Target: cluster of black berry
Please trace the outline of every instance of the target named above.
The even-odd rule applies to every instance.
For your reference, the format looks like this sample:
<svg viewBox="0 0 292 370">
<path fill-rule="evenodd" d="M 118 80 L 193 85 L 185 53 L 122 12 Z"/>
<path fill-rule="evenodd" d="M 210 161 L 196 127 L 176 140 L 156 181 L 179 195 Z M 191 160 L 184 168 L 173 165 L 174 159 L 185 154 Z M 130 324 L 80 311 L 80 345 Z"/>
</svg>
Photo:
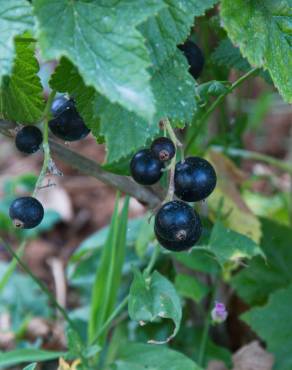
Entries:
<svg viewBox="0 0 292 370">
<path fill-rule="evenodd" d="M 85 125 L 76 108 L 73 100 L 61 95 L 52 102 L 51 113 L 53 117 L 49 122 L 49 127 L 52 133 L 59 138 L 66 141 L 77 141 L 87 136 L 90 131 Z M 15 226 L 19 228 L 30 229 L 39 225 L 44 217 L 44 210 L 42 204 L 34 197 L 27 196 L 15 199 L 12 203 L 9 210 L 9 214 Z M 32 154 L 39 150 L 43 141 L 43 136 L 41 130 L 35 126 L 25 126 L 16 133 L 15 144 L 18 150 L 26 154 Z"/>
<path fill-rule="evenodd" d="M 180 161 L 175 165 L 174 178 L 174 193 L 181 200 L 173 200 L 162 205 L 155 217 L 155 222 L 154 229 L 156 237 L 160 244 L 167 249 L 174 251 L 181 251 L 189 249 L 199 240 L 202 230 L 201 221 L 199 216 L 192 207 L 184 202 L 194 202 L 203 200 L 209 196 L 215 188 L 217 179 L 215 171 L 211 164 L 205 159 L 198 157 L 189 157 L 184 160 Z M 152 185 L 157 182 L 161 178 L 165 160 L 171 159 L 175 154 L 175 147 L 173 142 L 167 138 L 162 137 L 155 140 L 150 149 L 144 149 L 135 154 L 130 163 L 130 168 L 133 179 L 137 182 L 144 185 Z"/>
</svg>

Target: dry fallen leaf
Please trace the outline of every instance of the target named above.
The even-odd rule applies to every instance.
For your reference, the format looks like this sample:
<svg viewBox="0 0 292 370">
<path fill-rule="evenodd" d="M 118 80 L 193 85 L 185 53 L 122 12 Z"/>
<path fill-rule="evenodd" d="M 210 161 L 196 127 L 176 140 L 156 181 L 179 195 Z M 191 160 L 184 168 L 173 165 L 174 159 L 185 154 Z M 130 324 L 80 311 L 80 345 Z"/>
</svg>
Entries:
<svg viewBox="0 0 292 370">
<path fill-rule="evenodd" d="M 222 361 L 213 360 L 208 363 L 208 366 L 206 370 L 228 370 L 225 365 Z"/>
</svg>

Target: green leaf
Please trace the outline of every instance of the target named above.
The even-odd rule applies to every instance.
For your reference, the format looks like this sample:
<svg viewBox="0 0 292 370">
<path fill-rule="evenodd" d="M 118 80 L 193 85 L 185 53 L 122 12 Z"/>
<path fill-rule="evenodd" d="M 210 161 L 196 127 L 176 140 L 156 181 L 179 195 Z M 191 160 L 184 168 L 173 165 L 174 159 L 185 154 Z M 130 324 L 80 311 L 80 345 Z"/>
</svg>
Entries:
<svg viewBox="0 0 292 370">
<path fill-rule="evenodd" d="M 271 295 L 269 301 L 264 307 L 254 308 L 242 315 L 243 320 L 264 340 L 267 345 L 267 350 L 275 355 L 276 359 L 276 362 L 273 369 L 278 370 L 290 370 L 292 367 L 292 354 L 291 350 L 292 344 L 292 335 L 291 337 L 292 327 L 291 307 L 292 303 L 292 285 L 291 285 L 285 289 L 277 291 Z"/>
<path fill-rule="evenodd" d="M 0 0 L 0 32 L 1 36 L 0 43 L 0 83 L 3 76 L 11 73 L 13 62 L 15 56 L 14 41 L 15 36 L 23 34 L 26 31 L 32 28 L 34 23 L 31 11 L 31 7 L 27 0 L 23 0 Z"/>
<path fill-rule="evenodd" d="M 35 0 L 33 4 L 38 21 L 38 37 L 42 53 L 45 59 L 54 59 L 65 55 L 75 64 L 88 86 L 92 86 L 113 103 L 117 102 L 126 108 L 148 119 L 152 117 L 155 111 L 153 97 L 150 86 L 149 75 L 146 70 L 150 65 L 150 61 L 143 37 L 138 31 L 136 27 L 166 5 L 162 2 L 158 2 L 154 0 L 140 0 L 128 2 L 117 0 L 112 0 L 105 2 L 97 2 L 93 0 L 83 1 L 55 0 L 56 1 Z"/>
<path fill-rule="evenodd" d="M 204 15 L 207 10 L 216 4 L 219 0 L 182 0 L 178 1 L 174 0 L 163 0 L 168 6 L 159 11 L 158 14 L 150 18 L 139 27 L 146 39 L 147 43 L 153 63 L 158 66 L 163 64 L 165 60 L 175 53 L 177 45 L 183 43 L 187 38 L 194 23 L 194 18 L 200 16 Z"/>
<path fill-rule="evenodd" d="M 187 357 L 180 353 L 166 347 L 150 345 L 138 343 L 127 343 L 119 350 L 118 359 L 112 368 L 116 370 L 138 370 L 142 369 L 155 370 L 166 370 L 164 369 L 173 370 L 202 370 L 200 367 Z"/>
<path fill-rule="evenodd" d="M 221 0 L 221 15 L 224 26 L 232 42 L 238 45 L 243 56 L 246 57 L 251 64 L 258 67 L 262 66 L 268 69 L 274 83 L 286 101 L 292 102 L 292 80 L 291 76 L 292 64 L 292 45 L 291 41 L 292 23 L 292 12 L 291 14 L 292 0 L 286 0 L 279 1 L 269 0 L 262 0 L 245 2 L 245 0 Z"/>
<path fill-rule="evenodd" d="M 190 269 L 201 272 L 207 273 L 213 275 L 217 275 L 219 272 L 219 265 L 215 259 L 212 253 L 208 252 L 208 250 L 203 250 L 194 248 L 189 252 L 182 252 L 172 253 L 171 256 L 182 264 Z"/>
<path fill-rule="evenodd" d="M 60 357 L 66 357 L 67 353 L 61 352 L 57 352 L 49 351 L 34 349 L 20 349 L 7 352 L 0 352 L 0 367 L 6 369 L 9 367 L 23 363 L 27 362 L 31 362 L 46 361 L 56 359 Z"/>
<path fill-rule="evenodd" d="M 148 246 L 151 241 L 155 238 L 154 233 L 154 219 L 153 217 L 149 219 L 150 215 L 149 213 L 144 219 L 143 222 L 140 227 L 135 243 L 135 248 L 137 255 L 141 258 L 143 258 L 146 252 Z"/>
<path fill-rule="evenodd" d="M 240 52 L 239 48 L 235 47 L 228 38 L 226 38 L 220 42 L 219 46 L 215 49 L 211 56 L 211 60 L 218 65 L 229 69 L 234 68 L 245 72 L 252 68 L 251 67 L 247 60 L 243 58 Z"/>
<path fill-rule="evenodd" d="M 182 297 L 189 298 L 193 300 L 197 303 L 198 303 L 207 295 L 209 291 L 208 287 L 193 276 L 188 275 L 184 274 L 177 274 L 175 280 L 175 287 L 177 291 Z"/>
<path fill-rule="evenodd" d="M 4 76 L 2 82 L 0 92 L 0 114 L 6 119 L 23 123 L 34 123 L 39 120 L 44 109 L 44 101 L 42 96 L 43 90 L 40 80 L 37 74 L 39 70 L 39 65 L 35 56 L 34 46 L 31 42 L 15 42 L 16 56 L 11 76 Z"/>
<path fill-rule="evenodd" d="M 112 218 L 111 224 L 106 242 L 104 246 L 99 267 L 97 271 L 94 284 L 92 289 L 91 310 L 88 331 L 89 340 L 92 341 L 96 336 L 102 326 L 114 309 L 116 301 L 122 273 L 122 269 L 125 257 L 126 238 L 129 198 L 126 198 L 121 214 L 118 213 L 118 204 L 119 198 L 117 196 L 115 208 Z M 106 333 L 102 334 L 99 339 L 99 345 L 105 340 Z"/>
<path fill-rule="evenodd" d="M 179 329 L 182 317 L 182 312 L 180 299 L 172 283 L 156 271 L 150 277 L 144 277 L 136 268 L 134 271 L 134 280 L 130 288 L 129 303 L 129 314 L 131 319 L 142 323 L 151 322 L 160 318 L 166 318 L 170 319 L 174 322 L 175 328 L 173 332 L 165 341 L 159 342 L 153 340 L 147 341 L 150 343 L 165 343 L 172 339 L 177 333 Z"/>
<path fill-rule="evenodd" d="M 127 111 L 118 105 L 106 104 L 105 98 L 97 97 L 95 103 L 95 111 L 96 115 L 101 114 L 101 133 L 105 138 L 107 146 L 107 162 L 111 163 L 116 162 L 142 147 L 159 132 L 159 128 L 158 124 L 161 119 L 167 117 L 173 120 L 185 123 L 190 122 L 197 107 L 196 105 L 194 81 L 188 72 L 188 66 L 179 51 L 165 62 L 157 71 L 152 70 L 153 74 L 151 83 L 156 102 L 157 111 L 152 122 L 147 122 L 133 113 Z"/>
<path fill-rule="evenodd" d="M 234 276 L 232 280 L 232 285 L 241 298 L 250 305 L 262 304 L 266 302 L 269 295 L 275 291 L 292 283 L 292 272 L 291 268 L 292 262 L 292 252 L 291 248 L 292 242 L 292 233 L 291 228 L 277 223 L 267 219 L 261 219 L 262 234 L 261 247 L 266 257 L 266 261 L 259 257 L 252 259 L 247 267 Z"/>
<path fill-rule="evenodd" d="M 219 220 L 213 227 L 209 242 L 209 247 L 212 252 L 217 256 L 218 262 L 222 265 L 229 261 L 236 261 L 241 258 L 251 258 L 254 256 L 259 255 L 264 256 L 263 252 L 260 248 L 253 240 L 246 236 L 224 227 L 222 223 Z"/>
<path fill-rule="evenodd" d="M 25 370 L 35 370 L 37 365 L 37 363 L 33 363 L 29 365 L 22 369 Z"/>
</svg>

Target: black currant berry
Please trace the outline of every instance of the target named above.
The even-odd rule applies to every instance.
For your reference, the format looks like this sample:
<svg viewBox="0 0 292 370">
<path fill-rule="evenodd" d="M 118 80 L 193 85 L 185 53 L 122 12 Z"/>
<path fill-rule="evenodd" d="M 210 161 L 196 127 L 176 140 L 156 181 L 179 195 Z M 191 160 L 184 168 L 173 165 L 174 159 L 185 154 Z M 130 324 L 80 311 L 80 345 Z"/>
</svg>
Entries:
<svg viewBox="0 0 292 370">
<path fill-rule="evenodd" d="M 44 216 L 44 210 L 42 204 L 36 199 L 32 197 L 21 197 L 14 200 L 11 205 L 9 211 L 9 215 L 13 222 L 14 226 L 18 228 L 29 229 L 36 227 L 40 224 Z"/>
<path fill-rule="evenodd" d="M 33 126 L 25 126 L 17 132 L 15 140 L 15 144 L 18 150 L 22 152 L 27 154 L 31 154 L 39 150 L 43 140 L 42 132 L 37 127 Z"/>
<path fill-rule="evenodd" d="M 154 156 L 162 162 L 170 160 L 174 157 L 175 153 L 175 146 L 173 142 L 168 138 L 164 137 L 160 137 L 153 141 L 152 145 L 151 146 L 151 150 Z"/>
<path fill-rule="evenodd" d="M 214 189 L 216 185 L 217 180 L 216 173 L 212 165 L 206 160 L 202 158 L 198 157 L 189 157 L 182 162 L 178 162 L 176 165 L 174 178 L 175 192 L 176 196 L 184 201 L 193 202 L 202 200 L 206 198 L 211 194 Z"/>
<path fill-rule="evenodd" d="M 68 109 L 73 108 L 74 106 L 74 102 L 73 100 L 68 98 L 64 95 L 60 95 L 53 100 L 51 107 L 51 112 L 54 117 L 56 117 L 65 110 Z"/>
<path fill-rule="evenodd" d="M 51 108 L 52 114 L 54 115 L 54 119 L 50 120 L 49 125 L 50 129 L 54 135 L 65 141 L 76 141 L 82 139 L 88 135 L 90 131 L 85 125 L 83 120 L 77 111 L 73 100 L 65 98 L 64 96 L 60 97 L 57 97 L 54 101 Z"/>
<path fill-rule="evenodd" d="M 153 156 L 152 151 L 148 149 L 144 149 L 137 152 L 133 157 L 130 163 L 130 171 L 133 178 L 137 183 L 144 185 L 152 185 L 159 181 L 163 173 L 162 170 L 164 166 L 163 163 Z"/>
<path fill-rule="evenodd" d="M 155 222 L 154 229 L 156 237 L 160 244 L 167 249 L 174 251 L 183 251 L 189 249 L 197 242 L 201 235 L 202 229 L 200 217 L 191 206 L 181 201 L 172 201 L 163 205 L 159 210 L 155 217 Z"/>
<path fill-rule="evenodd" d="M 183 44 L 178 46 L 178 47 L 184 54 L 187 59 L 188 62 L 190 67 L 189 70 L 192 76 L 196 79 L 201 75 L 204 65 L 205 61 L 204 56 L 200 48 L 193 42 L 189 40 Z"/>
</svg>

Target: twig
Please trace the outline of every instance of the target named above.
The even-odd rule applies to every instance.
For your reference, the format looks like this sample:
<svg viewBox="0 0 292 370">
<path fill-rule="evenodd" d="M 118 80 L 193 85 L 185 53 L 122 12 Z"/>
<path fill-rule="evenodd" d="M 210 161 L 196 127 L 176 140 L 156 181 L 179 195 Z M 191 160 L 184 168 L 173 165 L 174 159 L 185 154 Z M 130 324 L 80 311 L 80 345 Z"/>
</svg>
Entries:
<svg viewBox="0 0 292 370">
<path fill-rule="evenodd" d="M 136 184 L 131 178 L 114 174 L 106 171 L 96 162 L 86 157 L 75 152 L 53 140 L 49 138 L 50 149 L 51 153 L 63 161 L 83 174 L 94 177 L 100 181 L 120 190 L 121 191 L 134 197 L 143 203 L 147 204 L 151 208 L 155 208 L 164 198 L 165 194 L 163 190 L 160 190 L 155 187 L 155 191 L 152 187 L 146 187 Z M 17 125 L 13 122 L 4 121 L 0 120 L 0 131 L 5 135 L 7 135 L 6 131 L 14 129 Z M 1 129 L 5 127 L 5 131 Z"/>
<path fill-rule="evenodd" d="M 202 116 L 197 124 L 196 130 L 194 131 L 187 144 L 185 150 L 187 153 L 189 150 L 191 145 L 197 137 L 199 133 L 200 133 L 209 117 L 222 102 L 223 102 L 224 98 L 234 90 L 246 80 L 255 74 L 259 72 L 259 68 L 254 68 L 242 76 L 236 81 L 222 94 L 214 101 L 206 112 Z M 194 125 L 196 120 L 192 122 L 192 125 Z"/>
</svg>

